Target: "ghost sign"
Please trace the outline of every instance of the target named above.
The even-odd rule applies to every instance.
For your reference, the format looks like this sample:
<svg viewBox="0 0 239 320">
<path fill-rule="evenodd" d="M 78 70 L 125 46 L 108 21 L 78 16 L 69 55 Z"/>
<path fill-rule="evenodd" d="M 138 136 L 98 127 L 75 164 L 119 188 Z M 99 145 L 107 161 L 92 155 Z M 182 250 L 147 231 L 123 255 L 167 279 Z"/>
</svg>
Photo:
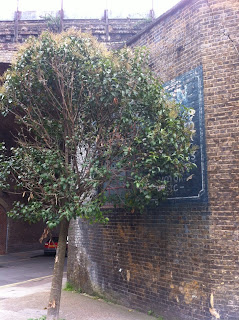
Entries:
<svg viewBox="0 0 239 320">
<path fill-rule="evenodd" d="M 170 93 L 172 99 L 176 100 L 179 103 L 189 108 L 188 124 L 194 133 L 192 138 L 192 142 L 197 148 L 195 154 L 191 157 L 191 161 L 195 163 L 196 167 L 190 172 L 186 174 L 181 178 L 173 178 L 170 176 L 163 177 L 169 182 L 170 193 L 169 200 L 197 200 L 206 201 L 207 197 L 206 168 L 206 158 L 205 137 L 204 114 L 203 85 L 203 73 L 202 66 L 200 66 L 164 84 L 165 90 Z"/>
</svg>

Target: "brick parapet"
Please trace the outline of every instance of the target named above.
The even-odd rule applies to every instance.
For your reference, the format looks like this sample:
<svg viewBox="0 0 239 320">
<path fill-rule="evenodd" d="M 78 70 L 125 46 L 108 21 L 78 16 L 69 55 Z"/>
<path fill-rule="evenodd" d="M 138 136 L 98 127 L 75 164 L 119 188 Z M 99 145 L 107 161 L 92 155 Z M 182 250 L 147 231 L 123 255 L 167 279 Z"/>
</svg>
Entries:
<svg viewBox="0 0 239 320">
<path fill-rule="evenodd" d="M 63 28 L 65 31 L 71 28 L 74 28 L 83 32 L 92 34 L 98 41 L 103 42 L 111 49 L 115 49 L 125 44 L 127 40 L 136 34 L 150 22 L 146 19 L 75 19 L 63 20 Z M 42 31 L 50 29 L 45 20 L 19 20 L 16 27 L 16 23 L 13 21 L 0 21 L 0 63 L 10 63 L 13 55 L 17 48 L 17 43 L 22 43 L 30 36 L 38 37 Z"/>
</svg>

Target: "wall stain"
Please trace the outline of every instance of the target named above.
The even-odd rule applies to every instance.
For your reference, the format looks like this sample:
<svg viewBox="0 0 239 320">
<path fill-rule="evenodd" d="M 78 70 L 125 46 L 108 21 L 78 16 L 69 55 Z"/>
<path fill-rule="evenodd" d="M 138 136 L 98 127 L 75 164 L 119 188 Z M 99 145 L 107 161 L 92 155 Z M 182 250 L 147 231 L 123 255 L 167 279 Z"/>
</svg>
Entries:
<svg viewBox="0 0 239 320">
<path fill-rule="evenodd" d="M 170 287 L 171 288 L 170 297 L 171 299 L 175 299 L 178 303 L 183 300 L 186 304 L 191 304 L 193 301 L 198 300 L 202 300 L 200 299 L 206 300 L 206 295 L 203 291 L 200 284 L 195 280 L 188 282 L 182 282 L 178 285 L 171 284 Z"/>
</svg>

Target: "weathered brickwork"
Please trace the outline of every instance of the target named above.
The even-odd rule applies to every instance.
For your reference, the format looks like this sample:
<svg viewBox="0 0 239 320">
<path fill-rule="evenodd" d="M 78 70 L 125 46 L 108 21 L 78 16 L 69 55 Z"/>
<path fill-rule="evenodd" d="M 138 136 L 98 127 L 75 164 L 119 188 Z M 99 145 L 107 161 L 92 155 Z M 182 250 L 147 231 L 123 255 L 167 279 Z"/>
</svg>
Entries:
<svg viewBox="0 0 239 320">
<path fill-rule="evenodd" d="M 239 294 L 238 290 L 239 282 L 238 262 L 239 236 L 238 230 L 239 204 L 239 123 L 239 79 L 238 75 L 239 67 L 239 5 L 238 1 L 210 1 L 208 12 L 203 15 L 202 24 L 202 33 L 206 35 L 202 50 L 202 61 L 204 68 L 204 85 L 207 137 L 208 175 L 208 182 L 210 194 L 210 203 L 212 212 L 210 225 L 211 243 L 210 252 L 211 270 L 209 275 L 211 284 L 211 290 L 215 298 L 215 306 L 222 319 L 231 319 L 235 320 L 239 318 Z M 207 29 L 210 24 L 211 32 Z"/>
<path fill-rule="evenodd" d="M 169 14 L 164 14 L 155 21 L 150 29 L 140 35 L 140 33 L 134 38 L 128 41 L 128 45 L 133 46 L 146 46 L 150 48 L 151 56 L 151 64 L 152 68 L 160 77 L 164 82 L 173 79 L 182 74 L 197 67 L 202 63 L 201 58 L 201 45 L 203 36 L 201 33 L 201 12 L 203 11 L 202 7 L 206 0 L 190 1 L 192 0 L 183 0 L 177 9 Z"/>
<path fill-rule="evenodd" d="M 152 310 L 157 314 L 164 315 L 166 319 L 174 320 L 183 319 L 209 319 L 208 303 L 209 289 L 207 283 L 209 236 L 209 216 L 207 206 L 186 207 L 182 206 L 177 207 L 173 205 L 166 208 L 162 207 L 158 210 L 144 215 L 139 215 L 128 212 L 115 212 L 109 216 L 111 220 L 107 226 L 89 226 L 85 223 L 80 221 L 72 222 L 70 234 L 70 245 L 71 250 L 68 267 L 68 280 L 85 291 L 91 293 L 95 292 L 109 299 L 146 312 Z M 184 316 L 179 316 L 186 310 Z"/>
<path fill-rule="evenodd" d="M 140 216 L 119 211 L 110 215 L 110 223 L 106 226 L 88 226 L 87 223 L 75 221 L 71 226 L 69 268 L 68 277 L 70 281 L 88 292 L 94 291 L 129 306 L 145 311 L 152 310 L 156 313 L 164 315 L 166 319 L 181 320 L 205 320 L 214 319 L 239 320 L 239 261 L 238 257 L 239 241 L 239 104 L 239 81 L 238 77 L 239 57 L 239 2 L 234 0 L 184 0 L 175 8 L 158 19 L 149 27 L 127 43 L 132 47 L 145 45 L 149 47 L 151 52 L 151 67 L 166 83 L 200 66 L 203 70 L 203 82 L 207 167 L 208 203 L 185 201 L 164 205 L 153 212 Z"/>
</svg>

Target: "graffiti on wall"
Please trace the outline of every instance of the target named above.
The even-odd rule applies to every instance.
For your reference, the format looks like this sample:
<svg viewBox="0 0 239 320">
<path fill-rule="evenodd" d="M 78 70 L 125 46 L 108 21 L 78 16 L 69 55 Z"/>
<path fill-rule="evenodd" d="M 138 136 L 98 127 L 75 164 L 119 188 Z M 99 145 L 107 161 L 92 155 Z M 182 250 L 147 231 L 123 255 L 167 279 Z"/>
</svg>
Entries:
<svg viewBox="0 0 239 320">
<path fill-rule="evenodd" d="M 192 143 L 198 147 L 194 155 L 192 156 L 191 161 L 195 163 L 196 167 L 191 172 L 186 174 L 181 178 L 173 178 L 170 176 L 165 177 L 166 180 L 170 182 L 170 187 L 171 195 L 168 199 L 183 200 L 207 200 L 206 171 L 206 157 L 205 138 L 204 115 L 203 84 L 203 74 L 202 65 L 164 84 L 166 91 L 170 93 L 171 97 L 179 103 L 189 108 L 190 108 L 188 120 L 188 124 L 194 133 L 192 139 Z"/>
</svg>

